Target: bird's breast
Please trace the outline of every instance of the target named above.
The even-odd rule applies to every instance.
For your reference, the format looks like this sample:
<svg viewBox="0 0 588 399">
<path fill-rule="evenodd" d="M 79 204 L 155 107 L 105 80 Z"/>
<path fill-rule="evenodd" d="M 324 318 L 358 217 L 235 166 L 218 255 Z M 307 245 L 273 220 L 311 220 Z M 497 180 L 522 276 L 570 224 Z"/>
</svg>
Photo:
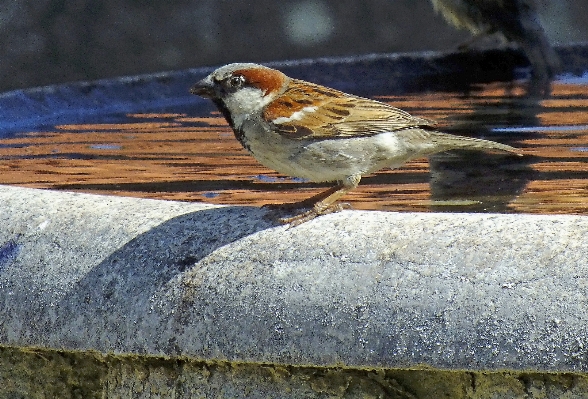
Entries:
<svg viewBox="0 0 588 399">
<path fill-rule="evenodd" d="M 244 123 L 241 128 L 241 132 L 236 134 L 244 147 L 262 164 L 267 167 L 287 176 L 298 177 L 316 182 L 339 181 L 353 175 L 362 175 L 373 172 L 385 167 L 398 167 L 409 157 L 393 133 L 385 133 L 373 136 L 355 137 L 300 139 L 292 139 L 281 135 L 272 130 L 271 126 L 258 123 Z"/>
</svg>

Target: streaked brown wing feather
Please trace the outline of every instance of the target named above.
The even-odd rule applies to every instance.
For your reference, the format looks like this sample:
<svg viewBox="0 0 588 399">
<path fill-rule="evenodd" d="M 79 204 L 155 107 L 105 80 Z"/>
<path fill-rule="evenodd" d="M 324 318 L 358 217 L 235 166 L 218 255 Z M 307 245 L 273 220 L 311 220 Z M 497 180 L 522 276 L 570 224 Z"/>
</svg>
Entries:
<svg viewBox="0 0 588 399">
<path fill-rule="evenodd" d="M 434 125 L 432 121 L 413 116 L 402 110 L 380 102 L 343 93 L 336 90 L 305 82 L 293 80 L 289 88 L 266 109 L 264 115 L 268 120 L 273 121 L 278 133 L 293 139 L 314 138 L 327 138 L 361 136 L 366 136 L 413 127 Z M 313 106 L 320 107 L 322 112 L 318 113 L 307 108 Z M 299 112 L 298 118 L 284 121 L 295 112 Z"/>
</svg>

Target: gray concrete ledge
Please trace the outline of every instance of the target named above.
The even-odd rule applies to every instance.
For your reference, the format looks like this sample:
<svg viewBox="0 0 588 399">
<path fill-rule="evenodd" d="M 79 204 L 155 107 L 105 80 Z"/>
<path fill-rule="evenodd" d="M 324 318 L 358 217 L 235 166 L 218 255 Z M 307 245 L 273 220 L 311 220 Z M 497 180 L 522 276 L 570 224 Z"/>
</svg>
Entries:
<svg viewBox="0 0 588 399">
<path fill-rule="evenodd" d="M 404 213 L 349 211 L 325 216 L 295 228 L 277 226 L 264 218 L 266 210 L 79 194 L 1 186 L 0 197 L 0 345 L 109 353 L 191 358 L 202 361 L 373 369 L 430 369 L 465 371 L 588 372 L 588 216 Z"/>
</svg>

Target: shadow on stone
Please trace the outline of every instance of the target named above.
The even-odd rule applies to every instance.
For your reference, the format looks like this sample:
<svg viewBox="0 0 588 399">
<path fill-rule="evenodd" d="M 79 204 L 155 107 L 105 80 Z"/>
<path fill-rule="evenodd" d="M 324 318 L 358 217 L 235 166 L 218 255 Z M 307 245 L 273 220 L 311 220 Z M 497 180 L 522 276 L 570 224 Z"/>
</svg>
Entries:
<svg viewBox="0 0 588 399">
<path fill-rule="evenodd" d="M 80 328 L 88 331 L 87 334 L 70 335 L 71 341 L 62 341 L 63 346 L 84 347 L 87 343 L 79 342 L 79 338 L 85 336 L 95 336 L 96 342 L 92 345 L 116 346 L 116 342 L 107 342 L 118 336 L 117 341 L 122 339 L 120 326 L 124 321 L 118 319 L 123 314 L 136 323 L 140 323 L 149 317 L 152 312 L 152 302 L 155 296 L 162 288 L 215 250 L 245 237 L 277 225 L 268 219 L 266 211 L 251 207 L 221 207 L 186 214 L 174 217 L 138 236 L 114 252 L 81 279 L 57 307 L 57 325 Z M 143 348 L 128 348 L 143 352 Z M 89 313 L 97 317 L 88 317 Z"/>
</svg>

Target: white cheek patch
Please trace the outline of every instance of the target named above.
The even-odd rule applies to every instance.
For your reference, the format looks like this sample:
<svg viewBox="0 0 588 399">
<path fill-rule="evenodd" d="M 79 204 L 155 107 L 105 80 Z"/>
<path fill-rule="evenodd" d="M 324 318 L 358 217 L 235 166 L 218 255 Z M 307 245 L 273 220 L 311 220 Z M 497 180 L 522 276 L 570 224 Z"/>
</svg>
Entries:
<svg viewBox="0 0 588 399">
<path fill-rule="evenodd" d="M 302 119 L 305 114 L 314 112 L 319 108 L 315 106 L 309 106 L 303 108 L 299 111 L 294 112 L 293 114 L 288 117 L 279 117 L 271 121 L 275 124 L 281 124 L 293 121 Z"/>
<path fill-rule="evenodd" d="M 271 96 L 264 96 L 264 93 L 260 89 L 251 87 L 244 87 L 229 95 L 224 100 L 224 104 L 231 113 L 233 117 L 236 127 L 240 126 L 242 122 L 252 114 L 258 113 L 272 100 Z"/>
<path fill-rule="evenodd" d="M 224 101 L 227 108 L 234 114 L 249 114 L 253 112 L 258 112 L 272 100 L 268 96 L 264 96 L 261 90 L 251 87 L 245 87 L 227 96 Z"/>
</svg>

